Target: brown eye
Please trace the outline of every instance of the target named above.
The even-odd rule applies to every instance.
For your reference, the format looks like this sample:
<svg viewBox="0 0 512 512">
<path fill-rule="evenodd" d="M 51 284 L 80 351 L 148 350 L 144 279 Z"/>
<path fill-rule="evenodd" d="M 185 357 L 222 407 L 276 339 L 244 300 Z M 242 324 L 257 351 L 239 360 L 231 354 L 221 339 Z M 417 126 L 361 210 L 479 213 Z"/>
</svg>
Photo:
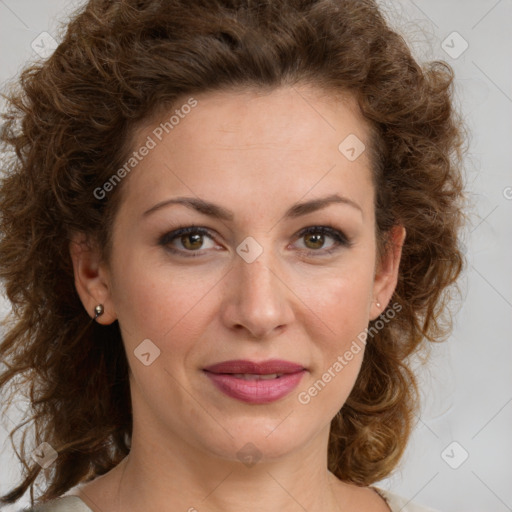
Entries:
<svg viewBox="0 0 512 512">
<path fill-rule="evenodd" d="M 304 236 L 305 244 L 308 248 L 313 249 L 321 249 L 323 246 L 325 242 L 325 238 L 323 234 L 314 233 L 309 233 Z"/>
<path fill-rule="evenodd" d="M 344 247 L 348 248 L 352 246 L 352 242 L 348 240 L 344 233 L 330 226 L 311 226 L 304 229 L 297 235 L 300 243 L 299 247 L 303 252 L 308 252 L 310 256 L 321 256 L 330 254 Z"/>
<path fill-rule="evenodd" d="M 203 243 L 203 235 L 199 234 L 188 234 L 181 236 L 180 240 L 184 248 L 190 250 L 195 250 L 200 249 Z"/>
<path fill-rule="evenodd" d="M 171 232 L 167 233 L 160 238 L 158 243 L 173 253 L 185 256 L 199 256 L 204 255 L 204 250 L 213 249 L 215 245 L 214 240 L 210 231 L 201 227 L 192 226 L 181 228 Z"/>
</svg>

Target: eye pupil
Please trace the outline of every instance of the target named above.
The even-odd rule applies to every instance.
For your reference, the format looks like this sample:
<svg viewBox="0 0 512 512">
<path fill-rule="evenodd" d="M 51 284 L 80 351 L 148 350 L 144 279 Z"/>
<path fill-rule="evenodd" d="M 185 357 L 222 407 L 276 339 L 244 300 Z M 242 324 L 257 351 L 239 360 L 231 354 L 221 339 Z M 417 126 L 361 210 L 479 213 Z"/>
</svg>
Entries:
<svg viewBox="0 0 512 512">
<path fill-rule="evenodd" d="M 317 249 L 322 247 L 324 243 L 324 235 L 322 234 L 307 234 L 305 235 L 306 245 L 311 248 Z M 313 246 L 309 246 L 307 242 L 312 242 Z"/>
<path fill-rule="evenodd" d="M 203 235 L 199 234 L 186 234 L 181 237 L 181 241 L 184 247 L 188 249 L 198 249 L 201 247 L 202 243 L 202 239 Z M 191 245 L 187 242 L 192 241 Z"/>
</svg>

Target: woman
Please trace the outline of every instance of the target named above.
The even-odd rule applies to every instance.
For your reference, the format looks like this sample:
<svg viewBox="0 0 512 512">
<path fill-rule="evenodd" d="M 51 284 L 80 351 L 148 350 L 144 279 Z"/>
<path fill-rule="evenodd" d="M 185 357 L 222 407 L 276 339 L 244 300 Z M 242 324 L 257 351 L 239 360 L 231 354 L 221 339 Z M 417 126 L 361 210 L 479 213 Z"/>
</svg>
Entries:
<svg viewBox="0 0 512 512">
<path fill-rule="evenodd" d="M 405 358 L 448 333 L 445 298 L 463 267 L 456 236 L 462 223 L 461 130 L 451 99 L 452 70 L 446 63 L 416 64 L 402 38 L 388 27 L 373 0 L 306 1 L 92 0 L 70 21 L 64 39 L 49 59 L 23 72 L 20 89 L 12 92 L 2 139 L 15 152 L 1 185 L 1 273 L 13 310 L 0 351 L 8 365 L 1 375 L 0 387 L 16 377 L 23 378 L 15 390 L 30 393 L 30 416 L 36 428 L 34 442 L 20 451 L 27 471 L 21 484 L 3 497 L 3 503 L 15 503 L 30 486 L 33 510 L 74 511 L 210 510 L 409 511 L 428 510 L 372 485 L 391 473 L 403 454 L 418 406 L 416 382 Z M 35 504 L 32 487 L 39 475 L 47 486 Z"/>
</svg>

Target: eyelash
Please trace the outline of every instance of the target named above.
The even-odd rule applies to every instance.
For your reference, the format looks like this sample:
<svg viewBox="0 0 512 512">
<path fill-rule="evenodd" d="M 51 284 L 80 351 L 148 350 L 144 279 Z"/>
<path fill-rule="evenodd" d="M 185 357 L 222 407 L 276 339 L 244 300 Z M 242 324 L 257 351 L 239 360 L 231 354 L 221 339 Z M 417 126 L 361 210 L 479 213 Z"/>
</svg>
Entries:
<svg viewBox="0 0 512 512">
<path fill-rule="evenodd" d="M 340 230 L 328 225 L 312 226 L 302 229 L 297 236 L 297 240 L 308 234 L 319 234 L 327 235 L 333 239 L 336 243 L 330 249 L 306 250 L 307 256 L 324 256 L 329 255 L 343 247 L 350 248 L 353 244 Z M 207 229 L 200 226 L 192 225 L 174 230 L 163 235 L 159 240 L 159 244 L 172 253 L 187 257 L 201 257 L 204 253 L 199 250 L 195 251 L 185 250 L 179 250 L 170 246 L 170 243 L 181 236 L 189 234 L 197 234 L 208 237 L 213 239 L 212 233 Z"/>
</svg>

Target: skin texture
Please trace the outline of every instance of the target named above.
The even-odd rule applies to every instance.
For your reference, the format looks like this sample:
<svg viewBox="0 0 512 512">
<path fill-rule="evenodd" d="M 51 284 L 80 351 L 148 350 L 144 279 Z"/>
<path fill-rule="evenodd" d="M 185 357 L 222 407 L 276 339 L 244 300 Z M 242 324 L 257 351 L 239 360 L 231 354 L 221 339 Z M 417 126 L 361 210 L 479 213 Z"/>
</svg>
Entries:
<svg viewBox="0 0 512 512">
<path fill-rule="evenodd" d="M 298 401 L 298 394 L 307 391 L 385 308 L 395 288 L 405 230 L 398 226 L 393 232 L 394 244 L 379 266 L 376 261 L 374 195 L 367 152 L 350 162 L 337 148 L 350 133 L 368 143 L 367 126 L 351 97 L 339 98 L 305 86 L 263 91 L 218 92 L 195 96 L 199 104 L 167 135 L 156 145 L 125 180 L 122 202 L 114 223 L 112 256 L 109 262 L 101 261 L 100 253 L 78 233 L 71 245 L 76 285 L 85 308 L 92 315 L 96 304 L 103 303 L 106 312 L 96 320 L 105 325 L 118 319 L 131 371 L 130 380 L 133 409 L 133 433 L 131 454 L 111 472 L 82 487 L 79 494 L 93 510 L 130 511 L 154 510 L 267 511 L 369 510 L 378 512 L 389 509 L 373 490 L 341 483 L 327 469 L 327 446 L 330 422 L 349 396 L 362 362 L 365 346 L 306 406 Z M 250 405 L 219 392 L 201 370 L 206 366 L 230 359 L 283 359 L 303 365 L 307 370 L 297 389 L 272 404 Z M 164 206 L 144 216 L 156 204 L 179 196 L 196 197 L 233 211 L 233 220 L 218 220 L 181 205 Z M 334 195 L 347 197 L 361 208 L 337 203 L 296 218 L 282 217 L 293 204 Z M 353 245 L 325 253 L 337 244 L 331 236 L 298 235 L 304 227 L 327 225 L 343 232 Z M 212 234 L 196 241 L 178 236 L 165 247 L 158 243 L 163 234 L 191 225 L 206 227 Z M 147 367 L 133 353 L 146 338 L 159 348 L 161 354 Z M 250 235 L 264 251 L 249 264 L 235 250 Z M 261 460 L 251 468 L 241 463 L 236 455 L 248 442 L 255 446 Z M 142 125 L 135 136 L 134 150 L 142 146 L 157 125 L 170 114 Z M 200 256 L 194 258 L 171 253 L 168 246 L 184 253 L 199 245 Z"/>
</svg>

